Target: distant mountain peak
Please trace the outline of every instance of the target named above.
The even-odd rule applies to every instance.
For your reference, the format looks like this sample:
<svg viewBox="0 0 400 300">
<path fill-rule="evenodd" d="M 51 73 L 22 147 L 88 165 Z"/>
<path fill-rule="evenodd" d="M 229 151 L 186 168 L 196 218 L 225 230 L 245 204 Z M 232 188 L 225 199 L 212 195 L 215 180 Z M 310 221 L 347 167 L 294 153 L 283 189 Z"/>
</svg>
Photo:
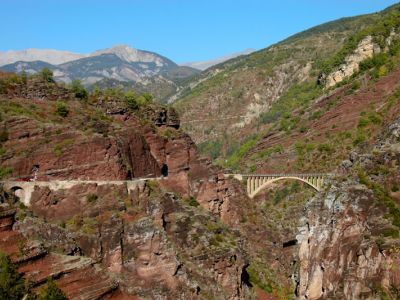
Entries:
<svg viewBox="0 0 400 300">
<path fill-rule="evenodd" d="M 0 50 L 0 66 L 6 65 L 20 61 L 28 62 L 39 61 L 43 61 L 55 65 L 61 64 L 67 62 L 85 57 L 87 55 L 75 53 L 68 51 L 64 51 L 52 49 L 39 49 L 31 48 L 29 49 L 19 50 L 15 51 L 11 50 L 2 52 Z"/>
<path fill-rule="evenodd" d="M 186 66 L 194 68 L 200 70 L 204 70 L 209 68 L 220 63 L 222 63 L 230 59 L 232 59 L 241 55 L 247 55 L 257 50 L 250 48 L 248 48 L 244 50 L 243 51 L 230 54 L 220 57 L 208 61 L 188 62 L 180 64 L 182 66 Z"/>
<path fill-rule="evenodd" d="M 119 44 L 121 45 L 116 45 L 109 48 L 104 49 L 93 52 L 90 56 L 95 56 L 103 54 L 114 54 L 123 60 L 130 63 L 135 62 L 140 62 L 149 63 L 153 62 L 159 67 L 165 66 L 165 59 L 159 55 L 146 51 L 136 49 L 124 44 Z"/>
</svg>

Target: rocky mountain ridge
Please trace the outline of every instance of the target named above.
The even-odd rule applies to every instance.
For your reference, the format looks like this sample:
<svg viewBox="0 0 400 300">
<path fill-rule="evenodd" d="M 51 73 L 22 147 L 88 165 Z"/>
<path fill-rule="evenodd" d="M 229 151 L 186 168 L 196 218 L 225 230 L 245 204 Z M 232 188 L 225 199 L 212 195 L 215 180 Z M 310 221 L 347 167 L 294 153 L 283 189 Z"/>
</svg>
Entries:
<svg viewBox="0 0 400 300">
<path fill-rule="evenodd" d="M 179 86 L 179 81 L 200 72 L 194 68 L 180 66 L 168 59 L 158 54 L 146 51 L 134 49 L 126 45 L 118 45 L 108 49 L 99 50 L 87 55 L 73 55 L 68 53 L 64 59 L 62 56 L 64 52 L 51 51 L 49 52 L 36 50 L 11 53 L 7 52 L 1 55 L 10 60 L 21 59 L 12 63 L 1 66 L 0 69 L 9 72 L 20 73 L 24 71 L 29 74 L 34 74 L 39 72 L 45 67 L 51 70 L 54 74 L 54 80 L 68 84 L 75 79 L 79 79 L 86 87 L 97 85 L 102 87 L 129 86 L 134 86 L 136 90 L 143 92 L 150 92 L 158 98 L 162 99 L 164 95 L 174 92 Z M 51 61 L 62 61 L 62 63 L 56 64 L 48 63 Z M 30 61 L 35 58 L 42 58 L 46 61 L 38 60 Z"/>
</svg>

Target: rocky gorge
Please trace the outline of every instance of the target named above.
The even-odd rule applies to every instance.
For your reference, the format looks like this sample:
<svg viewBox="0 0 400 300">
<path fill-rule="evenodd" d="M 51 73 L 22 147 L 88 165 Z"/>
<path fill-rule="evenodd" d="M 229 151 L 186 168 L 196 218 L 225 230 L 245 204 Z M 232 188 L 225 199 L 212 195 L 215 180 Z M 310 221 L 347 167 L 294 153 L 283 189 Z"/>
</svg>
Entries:
<svg viewBox="0 0 400 300">
<path fill-rule="evenodd" d="M 400 7 L 395 6 L 381 13 L 333 22 L 297 35 L 266 50 L 235 59 L 206 71 L 198 79 L 202 83 L 191 82 L 191 92 L 183 89 L 181 99 L 173 106 L 156 103 L 148 93 L 138 94 L 118 88 L 98 89 L 83 94 L 83 86 L 66 86 L 55 82 L 49 73 L 43 71 L 35 75 L 0 73 L 0 273 L 6 269 L 1 264 L 4 257 L 8 258 L 24 282 L 23 294 L 15 299 L 33 299 L 52 282 L 70 299 L 233 299 L 399 299 L 400 292 L 400 41 L 396 32 L 400 32 Z M 293 176 L 270 184 L 251 199 L 247 193 L 248 182 L 234 178 L 233 174 L 268 174 L 283 173 L 328 173 L 324 185 L 317 189 Z M 235 108 L 231 103 L 250 107 L 243 122 L 224 121 L 228 113 L 219 115 L 222 119 L 197 127 L 193 125 L 197 145 L 181 127 L 181 113 L 184 122 L 196 121 L 195 116 L 214 117 L 225 105 L 234 112 Z M 201 154 L 204 142 L 214 145 L 209 138 L 214 133 L 228 137 L 230 127 L 235 135 L 246 137 L 245 142 L 229 150 L 231 154 L 223 162 L 218 153 L 210 158 Z M 204 102 L 213 107 L 212 113 L 207 115 Z M 23 190 L 30 183 L 32 191 Z M 0 277 L 0 296 L 3 291 Z"/>
</svg>

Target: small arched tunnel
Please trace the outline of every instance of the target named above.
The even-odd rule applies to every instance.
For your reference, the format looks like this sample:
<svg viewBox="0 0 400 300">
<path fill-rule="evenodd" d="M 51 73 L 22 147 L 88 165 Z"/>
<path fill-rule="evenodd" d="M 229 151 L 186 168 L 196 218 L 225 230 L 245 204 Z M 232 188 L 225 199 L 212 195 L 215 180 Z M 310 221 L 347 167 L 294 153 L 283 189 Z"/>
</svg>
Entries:
<svg viewBox="0 0 400 300">
<path fill-rule="evenodd" d="M 14 197 L 19 201 L 24 203 L 25 197 L 25 192 L 23 188 L 19 186 L 14 186 L 10 189 Z"/>
<path fill-rule="evenodd" d="M 168 166 L 165 164 L 163 164 L 161 168 L 161 175 L 164 177 L 168 177 Z"/>
</svg>

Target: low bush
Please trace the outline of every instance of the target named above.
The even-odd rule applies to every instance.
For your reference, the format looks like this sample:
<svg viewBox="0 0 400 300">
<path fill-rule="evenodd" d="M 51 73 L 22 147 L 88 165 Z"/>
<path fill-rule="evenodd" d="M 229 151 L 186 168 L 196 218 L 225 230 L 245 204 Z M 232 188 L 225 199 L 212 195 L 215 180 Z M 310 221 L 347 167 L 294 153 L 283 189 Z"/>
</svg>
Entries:
<svg viewBox="0 0 400 300">
<path fill-rule="evenodd" d="M 68 116 L 69 112 L 69 110 L 67 106 L 64 102 L 57 102 L 55 111 L 56 115 L 58 115 L 65 118 L 66 117 Z"/>
<path fill-rule="evenodd" d="M 55 282 L 52 278 L 48 278 L 46 283 L 40 290 L 38 295 L 35 300 L 67 300 L 66 296 L 61 289 L 57 286 Z"/>
</svg>

